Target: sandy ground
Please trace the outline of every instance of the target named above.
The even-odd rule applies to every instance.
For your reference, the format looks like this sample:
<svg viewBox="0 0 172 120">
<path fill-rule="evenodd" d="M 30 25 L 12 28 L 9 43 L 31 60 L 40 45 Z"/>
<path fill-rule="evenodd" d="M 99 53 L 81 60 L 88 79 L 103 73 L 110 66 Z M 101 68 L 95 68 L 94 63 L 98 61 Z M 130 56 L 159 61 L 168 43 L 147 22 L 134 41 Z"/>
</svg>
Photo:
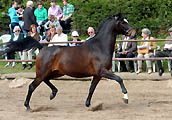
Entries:
<svg viewBox="0 0 172 120">
<path fill-rule="evenodd" d="M 54 100 L 50 101 L 49 97 L 51 90 L 43 83 L 36 89 L 32 97 L 30 104 L 32 108 L 36 112 L 27 112 L 23 104 L 25 99 L 29 83 L 33 80 L 27 80 L 26 84 L 22 85 L 22 87 L 16 88 L 9 88 L 13 80 L 0 80 L 0 120 L 172 120 L 172 79 L 168 80 L 155 81 L 149 80 L 123 80 L 129 93 L 129 104 L 127 105 L 123 103 L 122 98 L 121 90 L 118 83 L 114 81 L 106 80 L 102 80 L 97 87 L 92 99 L 92 105 L 99 103 L 103 103 L 103 109 L 98 111 L 88 111 L 88 108 L 85 107 L 85 102 L 90 84 L 90 81 L 68 81 L 52 80 L 52 83 L 60 90 Z"/>
</svg>

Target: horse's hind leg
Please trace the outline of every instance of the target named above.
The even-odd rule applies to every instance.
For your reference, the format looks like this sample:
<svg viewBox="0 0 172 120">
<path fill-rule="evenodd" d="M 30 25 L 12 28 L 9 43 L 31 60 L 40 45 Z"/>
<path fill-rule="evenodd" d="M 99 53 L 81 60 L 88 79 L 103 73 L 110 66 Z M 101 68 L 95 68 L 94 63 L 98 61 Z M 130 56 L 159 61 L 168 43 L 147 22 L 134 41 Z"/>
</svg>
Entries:
<svg viewBox="0 0 172 120">
<path fill-rule="evenodd" d="M 57 92 L 58 92 L 58 89 L 49 81 L 51 80 L 47 80 L 43 81 L 52 89 L 52 92 L 50 96 L 50 100 L 51 100 L 55 97 Z"/>
<path fill-rule="evenodd" d="M 125 103 L 128 103 L 128 96 L 127 91 L 123 82 L 123 79 L 122 79 L 118 76 L 109 71 L 105 69 L 104 69 L 101 74 L 101 76 L 112 80 L 116 80 L 120 85 L 121 88 L 124 95 L 123 99 Z"/>
<path fill-rule="evenodd" d="M 37 81 L 37 77 L 29 86 L 28 93 L 26 97 L 26 99 L 24 103 L 24 106 L 28 109 L 26 110 L 30 110 L 31 109 L 29 103 L 33 92 L 39 85 L 42 81 L 38 80 Z"/>
<path fill-rule="evenodd" d="M 89 91 L 89 93 L 85 104 L 87 108 L 88 107 L 90 106 L 91 99 L 95 89 L 101 78 L 102 77 L 96 76 L 94 76 L 92 81 L 91 84 Z"/>
</svg>

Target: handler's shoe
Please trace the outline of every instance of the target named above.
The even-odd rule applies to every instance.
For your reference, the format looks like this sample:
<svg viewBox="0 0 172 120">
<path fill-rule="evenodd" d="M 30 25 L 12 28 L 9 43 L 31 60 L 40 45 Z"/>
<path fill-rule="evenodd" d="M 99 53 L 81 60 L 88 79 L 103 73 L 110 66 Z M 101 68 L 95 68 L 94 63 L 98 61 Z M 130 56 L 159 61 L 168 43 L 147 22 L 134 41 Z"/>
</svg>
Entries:
<svg viewBox="0 0 172 120">
<path fill-rule="evenodd" d="M 160 69 L 159 70 L 159 76 L 162 76 L 163 72 L 164 74 L 164 69 L 162 68 Z"/>
<path fill-rule="evenodd" d="M 28 66 L 28 70 L 29 70 L 33 67 L 32 64 L 29 64 Z"/>
<path fill-rule="evenodd" d="M 12 62 L 12 67 L 15 67 L 16 63 L 14 62 Z"/>
<path fill-rule="evenodd" d="M 23 70 L 27 67 L 26 64 L 23 64 L 22 66 L 22 70 Z"/>
<path fill-rule="evenodd" d="M 10 66 L 11 64 L 9 61 L 4 67 L 6 68 Z"/>
</svg>

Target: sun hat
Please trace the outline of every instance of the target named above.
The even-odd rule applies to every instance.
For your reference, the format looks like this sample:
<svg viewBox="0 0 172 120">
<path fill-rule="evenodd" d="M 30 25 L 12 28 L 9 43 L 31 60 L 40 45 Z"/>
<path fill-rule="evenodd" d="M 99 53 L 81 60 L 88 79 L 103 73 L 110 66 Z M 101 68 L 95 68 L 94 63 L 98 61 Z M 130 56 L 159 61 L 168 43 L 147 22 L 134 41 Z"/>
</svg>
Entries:
<svg viewBox="0 0 172 120">
<path fill-rule="evenodd" d="M 144 28 L 143 30 L 142 28 L 142 33 L 149 35 L 151 34 L 151 32 L 148 28 Z"/>
<path fill-rule="evenodd" d="M 72 34 L 72 36 L 79 36 L 79 35 L 77 31 L 73 31 Z"/>
</svg>

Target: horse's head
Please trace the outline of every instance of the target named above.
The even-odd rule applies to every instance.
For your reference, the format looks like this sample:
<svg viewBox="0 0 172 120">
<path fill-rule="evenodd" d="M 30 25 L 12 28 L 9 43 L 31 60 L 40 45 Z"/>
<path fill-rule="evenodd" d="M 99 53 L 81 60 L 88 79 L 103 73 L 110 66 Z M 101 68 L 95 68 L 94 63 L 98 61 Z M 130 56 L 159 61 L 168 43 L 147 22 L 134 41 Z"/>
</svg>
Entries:
<svg viewBox="0 0 172 120">
<path fill-rule="evenodd" d="M 123 34 L 129 36 L 131 37 L 129 38 L 135 38 L 136 36 L 136 30 L 130 25 L 129 25 L 127 20 L 123 17 L 121 13 L 117 14 L 112 17 L 115 19 L 116 24 L 116 28 L 115 28 L 117 33 L 119 34 Z"/>
</svg>

